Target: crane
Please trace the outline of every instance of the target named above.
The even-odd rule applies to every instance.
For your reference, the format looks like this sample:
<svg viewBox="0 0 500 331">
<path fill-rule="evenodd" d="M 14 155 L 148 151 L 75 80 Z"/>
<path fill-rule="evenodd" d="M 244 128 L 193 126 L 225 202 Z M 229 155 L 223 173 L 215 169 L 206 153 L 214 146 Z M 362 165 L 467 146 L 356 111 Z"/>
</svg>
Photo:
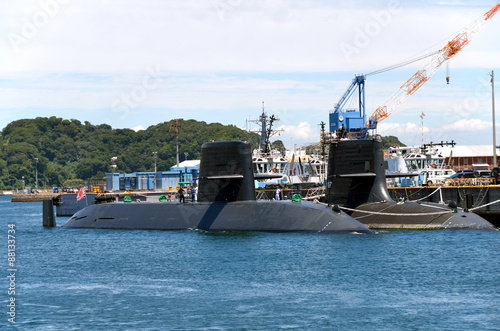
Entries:
<svg viewBox="0 0 500 331">
<path fill-rule="evenodd" d="M 451 40 L 440 50 L 406 62 L 379 70 L 365 75 L 356 75 L 350 85 L 341 97 L 330 114 L 330 131 L 332 132 L 341 128 L 340 125 L 347 130 L 361 133 L 361 137 L 366 137 L 366 130 L 371 130 L 376 128 L 378 123 L 386 118 L 401 104 L 410 96 L 412 95 L 439 70 L 442 65 L 446 63 L 465 47 L 480 30 L 500 9 L 500 0 L 496 5 L 483 15 L 466 27 Z M 422 69 L 418 71 L 409 79 L 380 106 L 376 109 L 367 122 L 363 123 L 365 120 L 365 109 L 364 86 L 365 80 L 367 76 L 394 69 L 422 59 L 433 56 L 430 60 Z M 343 110 L 344 105 L 352 95 L 356 87 L 358 87 L 359 99 L 359 111 L 351 110 Z"/>
</svg>

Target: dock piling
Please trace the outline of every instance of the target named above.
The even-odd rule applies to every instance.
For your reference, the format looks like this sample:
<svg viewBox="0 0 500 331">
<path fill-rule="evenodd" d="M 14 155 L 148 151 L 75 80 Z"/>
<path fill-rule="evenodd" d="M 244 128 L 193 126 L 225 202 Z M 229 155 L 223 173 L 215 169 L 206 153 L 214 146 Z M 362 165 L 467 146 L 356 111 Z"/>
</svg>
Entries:
<svg viewBox="0 0 500 331">
<path fill-rule="evenodd" d="M 473 206 L 473 195 L 469 193 L 467 193 L 466 196 L 466 208 L 470 210 Z"/>
<path fill-rule="evenodd" d="M 46 227 L 56 227 L 56 221 L 54 211 L 53 201 L 51 200 L 43 200 L 43 226 Z"/>
</svg>

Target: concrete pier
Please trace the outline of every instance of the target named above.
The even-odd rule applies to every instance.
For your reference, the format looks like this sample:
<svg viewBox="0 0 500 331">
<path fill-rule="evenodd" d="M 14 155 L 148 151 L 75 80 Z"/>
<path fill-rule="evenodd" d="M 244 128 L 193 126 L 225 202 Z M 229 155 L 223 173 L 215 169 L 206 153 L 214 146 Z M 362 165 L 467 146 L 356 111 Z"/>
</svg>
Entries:
<svg viewBox="0 0 500 331">
<path fill-rule="evenodd" d="M 47 200 L 51 200 L 59 196 L 59 194 L 57 193 L 42 193 L 38 194 L 16 194 L 12 195 L 11 202 L 37 202 Z"/>
</svg>

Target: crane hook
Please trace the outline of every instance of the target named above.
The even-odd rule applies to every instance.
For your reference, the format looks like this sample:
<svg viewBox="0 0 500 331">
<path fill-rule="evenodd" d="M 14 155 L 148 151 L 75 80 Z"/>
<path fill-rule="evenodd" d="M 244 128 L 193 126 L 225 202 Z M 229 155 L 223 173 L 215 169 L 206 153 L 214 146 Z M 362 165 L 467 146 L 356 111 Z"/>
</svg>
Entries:
<svg viewBox="0 0 500 331">
<path fill-rule="evenodd" d="M 447 73 L 446 80 L 447 84 L 449 84 L 450 78 L 450 61 L 448 60 L 446 64 L 446 69 Z"/>
</svg>

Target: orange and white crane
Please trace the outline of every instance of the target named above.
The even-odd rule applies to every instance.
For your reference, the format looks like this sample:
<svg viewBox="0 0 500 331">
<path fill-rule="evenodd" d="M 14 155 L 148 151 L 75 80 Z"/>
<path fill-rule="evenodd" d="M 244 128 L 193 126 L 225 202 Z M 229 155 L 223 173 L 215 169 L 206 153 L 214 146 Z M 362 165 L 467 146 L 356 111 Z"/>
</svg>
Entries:
<svg viewBox="0 0 500 331">
<path fill-rule="evenodd" d="M 480 30 L 500 9 L 500 0 L 496 5 L 483 15 L 466 27 L 459 33 L 441 49 L 435 52 L 386 68 L 364 75 L 356 75 L 351 83 L 339 100 L 330 113 L 330 133 L 339 130 L 361 133 L 359 137 L 365 137 L 368 129 L 375 129 L 380 122 L 386 118 L 400 105 L 410 96 L 413 94 L 426 82 L 446 63 L 465 47 Z M 418 71 L 381 105 L 374 112 L 365 124 L 365 108 L 364 85 L 367 76 L 391 70 L 428 57 L 431 57 L 430 61 L 420 70 Z M 357 86 L 359 97 L 359 111 L 342 109 L 353 93 Z M 447 80 L 449 83 L 449 76 Z"/>
<path fill-rule="evenodd" d="M 495 6 L 460 32 L 439 51 L 432 58 L 422 69 L 418 71 L 381 105 L 374 112 L 370 117 L 367 123 L 368 129 L 375 129 L 376 125 L 386 118 L 401 104 L 410 96 L 413 94 L 439 70 L 441 66 L 452 58 L 466 46 L 485 24 L 489 20 L 500 10 L 500 1 Z M 449 76 L 446 80 L 449 81 Z"/>
</svg>

